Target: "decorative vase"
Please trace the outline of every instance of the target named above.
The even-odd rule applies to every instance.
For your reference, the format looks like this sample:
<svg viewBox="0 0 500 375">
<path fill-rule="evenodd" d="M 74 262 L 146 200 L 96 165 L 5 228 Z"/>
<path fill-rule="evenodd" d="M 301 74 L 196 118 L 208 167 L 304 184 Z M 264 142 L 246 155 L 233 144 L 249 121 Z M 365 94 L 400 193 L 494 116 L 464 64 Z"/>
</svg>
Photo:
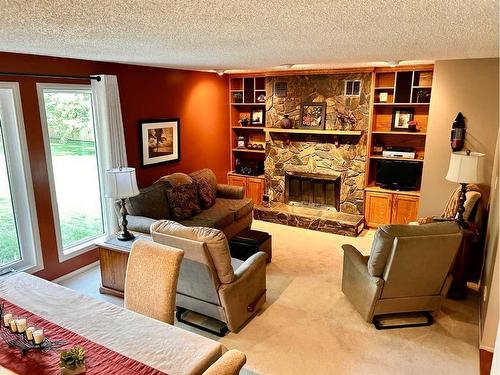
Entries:
<svg viewBox="0 0 500 375">
<path fill-rule="evenodd" d="M 281 128 L 286 129 L 291 129 L 293 124 L 291 119 L 289 119 L 288 115 L 285 114 L 283 118 L 280 120 L 280 124 Z"/>
</svg>

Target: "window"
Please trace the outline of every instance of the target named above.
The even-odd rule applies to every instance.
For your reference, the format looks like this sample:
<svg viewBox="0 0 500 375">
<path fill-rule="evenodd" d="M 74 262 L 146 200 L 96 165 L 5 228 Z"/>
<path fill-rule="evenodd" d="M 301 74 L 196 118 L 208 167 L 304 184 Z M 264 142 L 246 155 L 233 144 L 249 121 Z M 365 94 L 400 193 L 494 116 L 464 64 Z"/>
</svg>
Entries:
<svg viewBox="0 0 500 375">
<path fill-rule="evenodd" d="M 34 200 L 22 113 L 21 103 L 18 84 L 10 82 L 0 82 L 0 273 L 10 269 L 18 269 L 33 272 L 42 269 L 38 232 Z"/>
<path fill-rule="evenodd" d="M 344 95 L 347 96 L 360 96 L 361 81 L 359 80 L 346 80 L 345 83 L 345 90 Z"/>
<path fill-rule="evenodd" d="M 103 203 L 102 199 L 95 132 L 95 126 L 92 105 L 92 93 L 89 85 L 62 85 L 38 84 L 39 97 L 44 131 L 44 137 L 52 196 L 52 203 L 59 249 L 60 260 L 64 260 L 88 250 L 92 247 L 93 240 L 105 233 L 104 226 Z"/>
</svg>

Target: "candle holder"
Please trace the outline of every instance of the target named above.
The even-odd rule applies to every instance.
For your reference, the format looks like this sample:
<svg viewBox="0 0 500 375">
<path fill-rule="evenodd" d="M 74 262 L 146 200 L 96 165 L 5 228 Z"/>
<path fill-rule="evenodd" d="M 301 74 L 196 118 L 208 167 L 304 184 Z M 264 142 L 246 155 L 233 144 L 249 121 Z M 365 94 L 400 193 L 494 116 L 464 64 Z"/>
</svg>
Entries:
<svg viewBox="0 0 500 375">
<path fill-rule="evenodd" d="M 12 332 L 9 327 L 5 326 L 3 323 L 4 312 L 4 308 L 3 304 L 0 304 L 0 318 L 2 323 L 0 326 L 0 336 L 3 340 L 10 347 L 16 348 L 20 350 L 22 356 L 26 355 L 29 351 L 34 350 L 38 350 L 44 352 L 57 349 L 66 344 L 66 341 L 61 340 L 51 341 L 45 338 L 43 342 L 39 344 L 35 344 L 33 340 L 28 340 L 26 336 L 26 332 L 18 333 L 20 332 Z"/>
</svg>

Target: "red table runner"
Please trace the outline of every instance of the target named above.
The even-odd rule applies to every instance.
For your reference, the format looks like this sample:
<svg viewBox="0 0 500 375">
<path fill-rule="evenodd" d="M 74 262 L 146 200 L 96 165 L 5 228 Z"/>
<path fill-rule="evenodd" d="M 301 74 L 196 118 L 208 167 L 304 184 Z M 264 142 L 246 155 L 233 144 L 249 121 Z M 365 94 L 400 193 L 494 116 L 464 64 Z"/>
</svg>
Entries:
<svg viewBox="0 0 500 375">
<path fill-rule="evenodd" d="M 89 340 L 73 332 L 48 321 L 5 300 L 0 298 L 0 302 L 4 307 L 4 312 L 11 313 L 16 316 L 28 319 L 28 325 L 43 328 L 45 337 L 50 341 L 61 340 L 67 341 L 61 348 L 43 353 L 38 350 L 34 350 L 22 357 L 19 348 L 11 348 L 0 337 L 0 365 L 19 374 L 35 374 L 39 375 L 52 374 L 60 374 L 59 361 L 60 353 L 75 346 L 81 346 L 85 351 L 86 374 L 132 375 L 137 374 L 155 375 L 164 374 L 160 371 Z"/>
</svg>

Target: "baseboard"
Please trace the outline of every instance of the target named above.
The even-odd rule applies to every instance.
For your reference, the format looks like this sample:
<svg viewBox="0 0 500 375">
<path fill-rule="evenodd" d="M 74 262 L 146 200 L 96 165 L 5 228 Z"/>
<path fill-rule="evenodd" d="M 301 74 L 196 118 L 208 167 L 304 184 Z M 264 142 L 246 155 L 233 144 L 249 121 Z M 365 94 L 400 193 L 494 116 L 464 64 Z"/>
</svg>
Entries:
<svg viewBox="0 0 500 375">
<path fill-rule="evenodd" d="M 52 282 L 56 283 L 60 283 L 66 280 L 84 272 L 94 267 L 99 265 L 100 261 L 96 261 L 92 263 L 91 263 L 76 270 L 66 274 L 56 279 L 52 280 Z"/>
</svg>

